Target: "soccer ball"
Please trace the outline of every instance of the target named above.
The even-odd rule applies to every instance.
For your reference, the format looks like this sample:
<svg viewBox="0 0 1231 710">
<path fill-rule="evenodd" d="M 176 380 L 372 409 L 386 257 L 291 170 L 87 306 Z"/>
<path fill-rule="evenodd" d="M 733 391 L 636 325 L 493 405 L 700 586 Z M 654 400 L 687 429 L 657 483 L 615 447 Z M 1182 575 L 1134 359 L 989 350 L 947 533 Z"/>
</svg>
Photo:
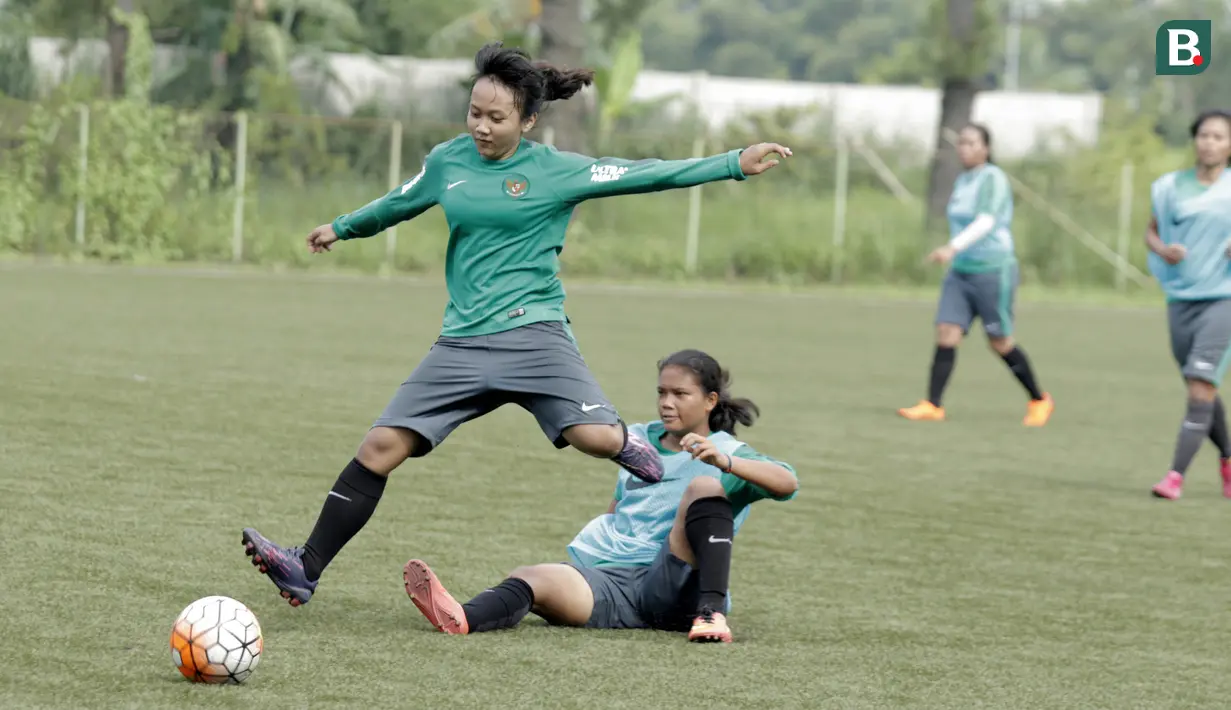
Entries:
<svg viewBox="0 0 1231 710">
<path fill-rule="evenodd" d="M 255 615 L 241 602 L 225 596 L 210 596 L 196 600 L 183 610 L 173 625 L 170 641 L 173 662 L 180 672 L 192 682 L 209 683 L 242 683 L 249 677 L 259 662 L 263 646 L 261 629 Z"/>
</svg>

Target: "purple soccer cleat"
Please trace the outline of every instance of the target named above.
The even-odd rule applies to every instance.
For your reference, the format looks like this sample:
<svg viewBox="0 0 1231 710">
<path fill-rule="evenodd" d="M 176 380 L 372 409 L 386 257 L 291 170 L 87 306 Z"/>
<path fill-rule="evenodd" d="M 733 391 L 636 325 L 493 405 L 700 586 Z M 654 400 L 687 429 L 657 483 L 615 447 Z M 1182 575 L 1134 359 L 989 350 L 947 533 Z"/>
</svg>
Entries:
<svg viewBox="0 0 1231 710">
<path fill-rule="evenodd" d="M 308 580 L 302 560 L 304 552 L 302 548 L 282 548 L 266 538 L 254 529 L 245 527 L 242 537 L 246 554 L 252 558 L 252 563 L 275 584 L 280 591 L 282 597 L 288 600 L 291 605 L 297 607 L 307 603 L 311 598 L 317 586 L 317 582 Z"/>
<path fill-rule="evenodd" d="M 664 473 L 663 463 L 661 457 L 653 445 L 644 439 L 636 436 L 629 432 L 626 437 L 623 449 L 612 460 L 636 477 L 648 483 L 657 483 L 662 480 Z"/>
</svg>

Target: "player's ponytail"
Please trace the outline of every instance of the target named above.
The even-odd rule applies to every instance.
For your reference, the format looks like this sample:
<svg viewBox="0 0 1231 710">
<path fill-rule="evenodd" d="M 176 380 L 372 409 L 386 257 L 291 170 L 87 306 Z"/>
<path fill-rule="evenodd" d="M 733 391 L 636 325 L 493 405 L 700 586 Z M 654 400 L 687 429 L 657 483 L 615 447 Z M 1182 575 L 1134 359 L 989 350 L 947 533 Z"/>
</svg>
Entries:
<svg viewBox="0 0 1231 710">
<path fill-rule="evenodd" d="M 472 78 L 472 84 L 482 78 L 488 78 L 508 88 L 513 94 L 514 103 L 524 120 L 538 113 L 546 102 L 568 99 L 593 82 L 594 74 L 592 70 L 581 69 L 573 70 L 559 68 L 543 62 L 533 62 L 526 52 L 517 48 L 505 48 L 501 42 L 493 42 L 482 47 L 475 56 L 475 74 Z"/>
<path fill-rule="evenodd" d="M 574 70 L 558 68 L 547 63 L 539 62 L 535 65 L 544 83 L 544 101 L 566 100 L 577 94 L 585 87 L 593 83 L 595 71 L 586 69 L 580 69 Z"/>
<path fill-rule="evenodd" d="M 696 377 L 701 387 L 707 395 L 713 393 L 717 394 L 718 400 L 709 415 L 709 426 L 712 431 L 734 434 L 737 425 L 752 426 L 761 411 L 751 399 L 735 397 L 730 394 L 731 374 L 725 369 L 711 356 L 701 351 L 689 349 L 677 352 L 660 361 L 657 366 L 660 372 L 667 366 L 676 366 L 690 370 Z"/>
</svg>

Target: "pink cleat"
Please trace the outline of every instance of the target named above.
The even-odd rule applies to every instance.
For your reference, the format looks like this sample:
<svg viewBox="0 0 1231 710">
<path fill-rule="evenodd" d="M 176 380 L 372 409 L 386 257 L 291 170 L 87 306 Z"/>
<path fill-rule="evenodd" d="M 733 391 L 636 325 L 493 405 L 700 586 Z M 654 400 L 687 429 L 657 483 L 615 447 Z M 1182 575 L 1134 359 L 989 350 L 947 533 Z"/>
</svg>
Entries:
<svg viewBox="0 0 1231 710">
<path fill-rule="evenodd" d="M 1223 488 L 1223 494 L 1225 498 L 1231 498 L 1231 459 L 1220 459 L 1220 471 Z"/>
<path fill-rule="evenodd" d="M 1152 493 L 1155 497 L 1173 500 L 1181 498 L 1184 480 L 1183 476 L 1177 472 L 1171 471 L 1157 484 L 1152 488 Z M 1224 476 L 1224 491 L 1226 491 L 1227 480 Z M 1224 468 L 1224 471 L 1231 472 Z"/>
</svg>

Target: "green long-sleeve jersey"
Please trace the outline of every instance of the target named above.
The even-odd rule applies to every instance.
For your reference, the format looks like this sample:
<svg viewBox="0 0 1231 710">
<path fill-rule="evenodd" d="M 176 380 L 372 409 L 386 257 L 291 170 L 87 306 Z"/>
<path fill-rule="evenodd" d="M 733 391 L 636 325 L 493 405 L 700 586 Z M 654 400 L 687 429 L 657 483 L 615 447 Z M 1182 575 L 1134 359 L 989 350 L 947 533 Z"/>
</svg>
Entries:
<svg viewBox="0 0 1231 710">
<path fill-rule="evenodd" d="M 571 213 L 579 203 L 589 199 L 683 188 L 720 180 L 746 178 L 739 165 L 739 149 L 702 159 L 668 161 L 597 158 L 562 151 L 524 139 L 513 157 L 497 161 L 482 158 L 468 133 L 433 147 L 416 177 L 356 211 L 336 218 L 332 227 L 340 239 L 367 238 L 440 204 L 445 213 L 450 233 L 446 257 L 446 281 L 449 297 L 441 335 L 455 337 L 490 334 L 541 321 L 564 321 L 565 290 L 558 276 L 559 262 Z"/>
</svg>

